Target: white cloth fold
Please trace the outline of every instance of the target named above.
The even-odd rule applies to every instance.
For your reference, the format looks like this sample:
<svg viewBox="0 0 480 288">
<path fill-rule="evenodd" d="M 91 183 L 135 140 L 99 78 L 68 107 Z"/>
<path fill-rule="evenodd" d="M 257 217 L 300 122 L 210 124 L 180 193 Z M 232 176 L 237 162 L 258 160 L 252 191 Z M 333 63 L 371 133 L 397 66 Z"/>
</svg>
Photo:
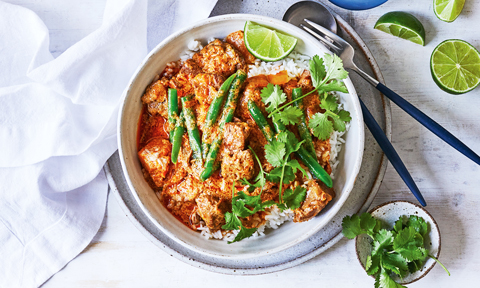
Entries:
<svg viewBox="0 0 480 288">
<path fill-rule="evenodd" d="M 101 27 L 69 48 L 55 59 L 49 51 L 49 32 L 47 27 L 35 13 L 25 8 L 0 2 L 0 229 L 0 287 L 38 287 L 84 249 L 99 229 L 104 215 L 108 185 L 102 169 L 105 162 L 116 149 L 116 127 L 118 107 L 122 93 L 133 73 L 150 49 L 177 29 L 208 16 L 217 0 L 205 0 L 200 4 L 195 0 L 178 0 L 152 1 L 148 4 L 146 0 L 107 0 Z"/>
</svg>

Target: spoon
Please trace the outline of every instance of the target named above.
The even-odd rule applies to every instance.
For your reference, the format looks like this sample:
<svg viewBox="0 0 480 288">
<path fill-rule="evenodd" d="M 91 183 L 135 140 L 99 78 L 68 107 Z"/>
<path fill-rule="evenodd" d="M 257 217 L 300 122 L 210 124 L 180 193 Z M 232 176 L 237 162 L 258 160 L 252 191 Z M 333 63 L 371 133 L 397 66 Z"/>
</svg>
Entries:
<svg viewBox="0 0 480 288">
<path fill-rule="evenodd" d="M 399 175 L 403 180 L 422 206 L 426 206 L 426 202 L 413 179 L 396 151 L 373 116 L 360 98 L 358 98 L 360 103 L 365 124 L 370 131 L 381 148 Z M 282 20 L 301 28 L 306 24 L 305 19 L 308 19 L 326 28 L 336 34 L 337 30 L 337 24 L 335 18 L 328 9 L 319 3 L 310 1 L 304 1 L 293 4 L 289 9 L 288 8 Z M 331 38 L 326 37 L 328 41 Z"/>
<path fill-rule="evenodd" d="M 337 32 L 337 25 L 336 21 L 334 17 L 327 8 L 319 3 L 310 1 L 302 1 L 294 4 L 288 8 L 283 17 L 283 21 L 287 22 L 294 25 L 298 27 L 303 23 L 304 24 L 304 19 L 306 18 L 328 29 L 336 34 Z"/>
</svg>

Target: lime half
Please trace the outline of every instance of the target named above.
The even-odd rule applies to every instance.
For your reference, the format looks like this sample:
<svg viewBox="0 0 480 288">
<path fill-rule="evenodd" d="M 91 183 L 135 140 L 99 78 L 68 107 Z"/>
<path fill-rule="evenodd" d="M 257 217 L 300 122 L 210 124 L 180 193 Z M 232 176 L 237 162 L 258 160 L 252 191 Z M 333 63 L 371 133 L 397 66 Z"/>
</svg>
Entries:
<svg viewBox="0 0 480 288">
<path fill-rule="evenodd" d="M 400 38 L 405 39 L 420 45 L 424 46 L 425 42 L 425 30 L 422 24 L 419 20 L 409 13 L 396 11 L 397 12 L 390 12 L 385 14 L 379 18 L 374 27 L 374 28 Z"/>
<path fill-rule="evenodd" d="M 465 2 L 465 0 L 434 0 L 434 11 L 437 17 L 441 20 L 447 22 L 452 22 L 459 16 L 463 9 Z"/>
<path fill-rule="evenodd" d="M 431 56 L 431 71 L 433 79 L 442 90 L 452 94 L 461 94 L 472 90 L 480 84 L 480 53 L 470 44 L 462 40 L 451 39 L 453 40 L 447 40 L 439 44 L 434 50 Z"/>
<path fill-rule="evenodd" d="M 277 31 L 257 24 L 249 21 L 247 21 L 244 30 L 244 40 L 246 47 L 251 54 L 260 59 L 266 61 L 277 61 L 284 58 L 293 51 L 297 43 L 297 38 L 281 33 Z"/>
</svg>

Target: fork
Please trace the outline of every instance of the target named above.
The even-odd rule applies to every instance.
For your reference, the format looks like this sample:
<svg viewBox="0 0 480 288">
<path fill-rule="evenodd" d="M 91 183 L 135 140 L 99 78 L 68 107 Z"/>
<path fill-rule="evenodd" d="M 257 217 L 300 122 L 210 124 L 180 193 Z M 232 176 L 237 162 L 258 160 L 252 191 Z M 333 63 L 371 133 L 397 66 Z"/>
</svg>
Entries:
<svg viewBox="0 0 480 288">
<path fill-rule="evenodd" d="M 480 156 L 479 156 L 456 137 L 432 119 L 410 103 L 390 89 L 357 67 L 353 61 L 354 53 L 355 53 L 353 47 L 343 39 L 320 25 L 305 18 L 304 21 L 326 36 L 325 38 L 304 25 L 300 24 L 300 26 L 311 34 L 332 50 L 336 54 L 343 60 L 344 67 L 354 71 L 383 94 L 416 120 L 444 141 L 473 161 L 480 166 Z"/>
</svg>

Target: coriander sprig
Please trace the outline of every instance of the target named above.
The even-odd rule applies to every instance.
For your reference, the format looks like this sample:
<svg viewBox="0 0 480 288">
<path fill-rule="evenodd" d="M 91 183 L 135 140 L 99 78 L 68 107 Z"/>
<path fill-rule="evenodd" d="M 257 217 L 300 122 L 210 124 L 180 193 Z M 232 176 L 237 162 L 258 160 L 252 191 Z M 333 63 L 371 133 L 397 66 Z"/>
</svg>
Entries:
<svg viewBox="0 0 480 288">
<path fill-rule="evenodd" d="M 412 215 L 405 221 L 403 217 L 396 221 L 392 231 L 382 229 L 381 221 L 373 217 L 368 213 L 364 213 L 360 215 L 345 216 L 342 222 L 342 232 L 345 237 L 352 239 L 359 235 L 366 234 L 373 238 L 371 255 L 367 256 L 365 267 L 367 274 L 375 276 L 375 288 L 397 288 L 404 287 L 393 280 L 390 275 L 395 274 L 402 278 L 405 277 L 408 272 L 413 273 L 421 269 L 427 257 L 431 258 L 438 262 L 450 276 L 450 273 L 440 261 L 433 256 L 429 254 L 423 242 L 428 231 L 428 224 L 423 218 Z"/>
<path fill-rule="evenodd" d="M 335 130 L 336 131 L 342 132 L 346 130 L 346 123 L 351 122 L 350 112 L 343 110 L 338 111 L 338 105 L 335 96 L 325 93 L 321 101 L 320 107 L 326 111 L 323 113 L 319 112 L 314 114 L 309 123 L 308 126 L 311 130 L 314 136 L 322 140 L 325 140 L 329 138 L 331 133 Z"/>
<path fill-rule="evenodd" d="M 316 55 L 309 61 L 309 70 L 311 75 L 312 83 L 315 88 L 311 91 L 300 97 L 270 111 L 268 117 L 272 117 L 276 113 L 295 102 L 317 91 L 321 94 L 328 92 L 339 91 L 337 92 L 349 93 L 345 85 L 341 80 L 348 78 L 348 72 L 343 67 L 343 62 L 337 55 L 325 54 L 323 59 Z"/>
</svg>

